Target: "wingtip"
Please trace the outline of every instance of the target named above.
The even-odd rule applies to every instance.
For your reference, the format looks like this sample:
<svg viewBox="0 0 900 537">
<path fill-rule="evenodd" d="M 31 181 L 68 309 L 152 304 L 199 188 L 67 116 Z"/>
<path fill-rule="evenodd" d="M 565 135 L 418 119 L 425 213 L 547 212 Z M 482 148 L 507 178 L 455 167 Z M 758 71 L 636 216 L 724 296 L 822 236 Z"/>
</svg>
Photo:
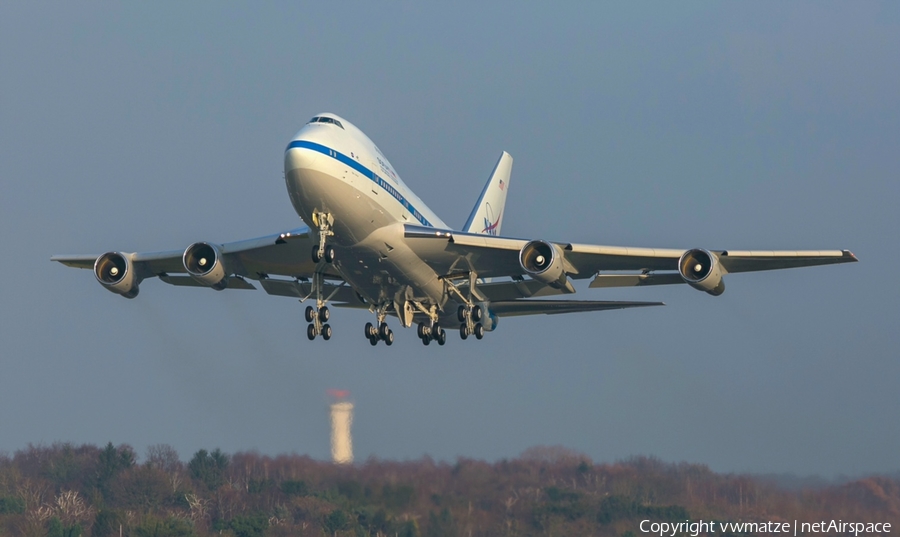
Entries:
<svg viewBox="0 0 900 537">
<path fill-rule="evenodd" d="M 843 250 L 843 255 L 851 260 L 851 262 L 858 262 L 859 260 L 855 254 L 848 250 Z"/>
</svg>

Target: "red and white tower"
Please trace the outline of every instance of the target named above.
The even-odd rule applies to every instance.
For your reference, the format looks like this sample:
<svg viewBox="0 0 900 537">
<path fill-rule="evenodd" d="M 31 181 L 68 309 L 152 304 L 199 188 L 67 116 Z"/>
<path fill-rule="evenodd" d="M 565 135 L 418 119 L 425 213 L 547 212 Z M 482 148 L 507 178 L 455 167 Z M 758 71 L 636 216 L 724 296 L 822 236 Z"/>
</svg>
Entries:
<svg viewBox="0 0 900 537">
<path fill-rule="evenodd" d="M 327 391 L 334 401 L 330 407 L 331 429 L 331 447 L 332 459 L 335 464 L 352 464 L 353 458 L 351 428 L 353 417 L 353 404 L 347 400 L 349 392 L 345 390 L 332 390 Z"/>
</svg>

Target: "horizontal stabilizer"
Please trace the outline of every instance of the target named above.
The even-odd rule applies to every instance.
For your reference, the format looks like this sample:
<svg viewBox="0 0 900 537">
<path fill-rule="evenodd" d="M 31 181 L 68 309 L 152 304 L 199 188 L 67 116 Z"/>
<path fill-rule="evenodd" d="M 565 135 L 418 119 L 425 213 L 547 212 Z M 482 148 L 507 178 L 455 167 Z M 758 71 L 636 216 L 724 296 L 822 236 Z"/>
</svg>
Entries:
<svg viewBox="0 0 900 537">
<path fill-rule="evenodd" d="M 606 301 L 542 300 L 512 300 L 508 301 L 491 302 L 490 311 L 501 317 L 540 314 L 555 314 L 622 309 L 635 307 L 658 306 L 666 305 L 661 302 Z"/>
</svg>

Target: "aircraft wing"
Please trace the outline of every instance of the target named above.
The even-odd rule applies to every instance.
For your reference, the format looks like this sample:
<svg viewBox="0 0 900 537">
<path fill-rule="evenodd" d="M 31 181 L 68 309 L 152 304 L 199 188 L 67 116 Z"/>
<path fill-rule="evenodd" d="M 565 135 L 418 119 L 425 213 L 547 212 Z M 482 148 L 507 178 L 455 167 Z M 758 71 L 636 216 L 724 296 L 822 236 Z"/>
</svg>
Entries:
<svg viewBox="0 0 900 537">
<path fill-rule="evenodd" d="M 480 278 L 506 277 L 521 278 L 528 275 L 519 262 L 519 253 L 531 241 L 407 225 L 405 231 L 406 241 L 414 251 L 440 274 L 450 277 L 461 277 L 474 270 Z M 593 245 L 551 242 L 561 256 L 565 274 L 574 279 L 596 278 L 591 287 L 609 287 L 684 283 L 678 272 L 678 261 L 687 250 L 679 249 L 662 249 Z M 757 251 L 711 250 L 725 273 L 733 273 L 854 262 L 858 259 L 847 250 L 809 251 Z M 601 274 L 608 271 L 634 271 L 638 274 Z"/>
<path fill-rule="evenodd" d="M 245 278 L 260 280 L 268 293 L 286 296 L 304 296 L 304 289 L 296 279 L 304 279 L 320 271 L 326 278 L 340 280 L 340 275 L 327 263 L 313 263 L 310 254 L 314 240 L 305 226 L 288 232 L 268 236 L 216 245 L 221 253 L 228 277 L 228 288 L 255 289 Z M 183 249 L 161 252 L 124 254 L 132 264 L 139 280 L 156 277 L 169 284 L 181 286 L 204 286 L 187 275 L 182 259 Z M 92 269 L 99 255 L 55 255 L 50 259 L 71 267 Z M 271 275 L 288 277 L 294 280 L 270 279 Z M 352 299 L 342 291 L 341 299 Z"/>
</svg>

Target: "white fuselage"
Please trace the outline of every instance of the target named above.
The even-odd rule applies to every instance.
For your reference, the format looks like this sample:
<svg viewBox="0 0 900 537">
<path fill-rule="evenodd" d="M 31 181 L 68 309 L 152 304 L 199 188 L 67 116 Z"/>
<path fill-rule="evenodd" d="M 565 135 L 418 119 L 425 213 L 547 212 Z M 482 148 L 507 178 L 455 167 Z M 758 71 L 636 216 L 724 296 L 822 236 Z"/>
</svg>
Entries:
<svg viewBox="0 0 900 537">
<path fill-rule="evenodd" d="M 294 208 L 313 233 L 318 229 L 313 217 L 317 212 L 333 215 L 333 235 L 327 240 L 337 251 L 334 266 L 344 279 L 372 304 L 391 303 L 398 307 L 408 300 L 422 301 L 443 306 L 447 299 L 444 285 L 435 272 L 406 246 L 404 239 L 404 224 L 448 229 L 445 223 L 418 198 L 402 181 L 386 158 L 367 136 L 347 121 L 332 114 L 320 114 L 339 123 L 308 123 L 293 138 L 285 152 L 285 182 Z"/>
</svg>

